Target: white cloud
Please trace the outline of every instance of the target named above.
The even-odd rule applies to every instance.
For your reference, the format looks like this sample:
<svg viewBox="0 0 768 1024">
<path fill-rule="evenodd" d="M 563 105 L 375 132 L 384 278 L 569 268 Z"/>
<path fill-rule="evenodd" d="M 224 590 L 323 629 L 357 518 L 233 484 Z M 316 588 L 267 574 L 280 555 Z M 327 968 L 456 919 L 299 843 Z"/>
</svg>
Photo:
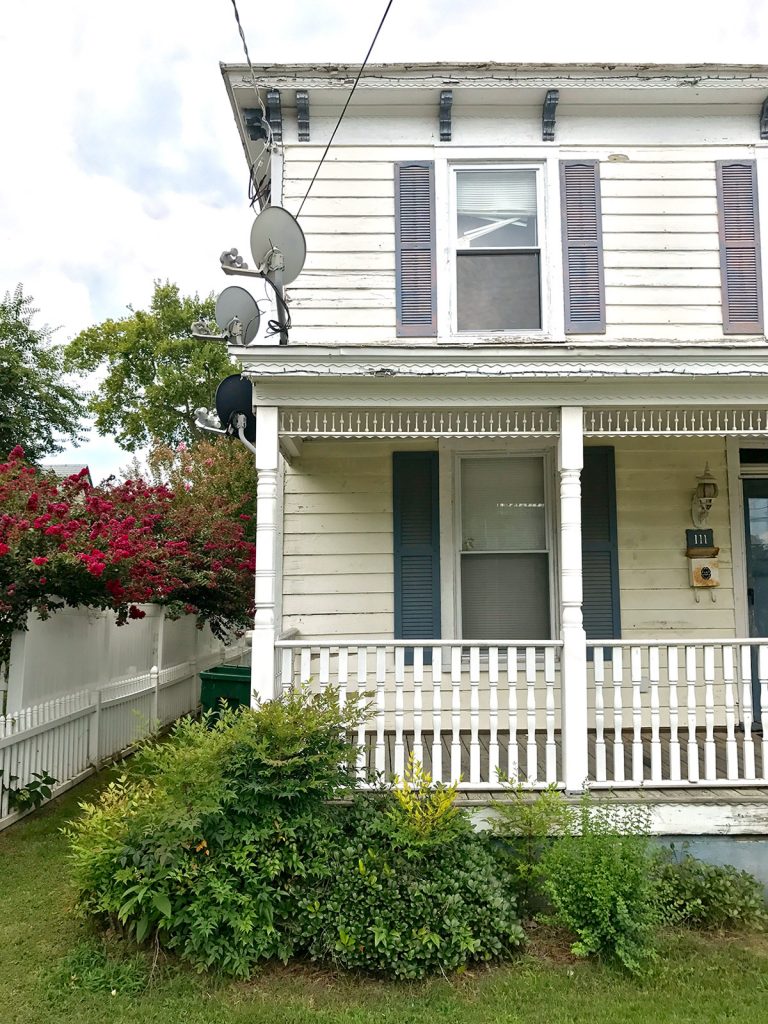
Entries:
<svg viewBox="0 0 768 1024">
<path fill-rule="evenodd" d="M 4 154 L 0 166 L 0 292 L 21 281 L 41 309 L 40 319 L 63 326 L 57 337 L 64 341 L 89 324 L 148 303 L 154 277 L 175 279 L 184 291 L 206 293 L 222 285 L 217 253 L 233 244 L 245 251 L 250 219 L 246 196 L 247 173 L 217 62 L 243 60 L 230 0 L 135 0 L 129 5 L 89 0 L 39 0 L 34 4 L 6 4 L 0 24 L 0 93 L 3 97 Z M 374 61 L 412 60 L 761 62 L 768 53 L 768 21 L 762 0 L 732 0 L 725 8 L 720 0 L 651 0 L 633 6 L 610 0 L 550 0 L 548 4 L 526 5 L 499 0 L 395 0 L 372 57 Z M 260 0 L 238 0 L 253 62 L 361 61 L 386 2 L 349 4 L 348 0 L 289 0 L 268 9 Z M 83 448 L 65 457 L 82 458 Z M 113 469 L 128 461 L 116 456 Z"/>
</svg>

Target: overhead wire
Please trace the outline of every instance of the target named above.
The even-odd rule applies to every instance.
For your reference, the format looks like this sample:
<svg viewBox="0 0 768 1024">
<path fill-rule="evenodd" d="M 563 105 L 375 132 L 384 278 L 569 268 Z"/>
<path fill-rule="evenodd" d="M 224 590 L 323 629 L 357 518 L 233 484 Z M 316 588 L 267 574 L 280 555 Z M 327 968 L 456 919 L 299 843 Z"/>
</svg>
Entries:
<svg viewBox="0 0 768 1024">
<path fill-rule="evenodd" d="M 264 145 L 266 151 L 271 152 L 278 148 L 269 119 L 267 109 L 262 97 L 262 93 L 257 81 L 255 71 L 250 56 L 236 0 L 231 0 L 235 18 L 249 70 L 252 84 L 261 114 L 261 119 L 265 134 Z M 268 193 L 268 188 L 265 188 L 265 179 L 257 181 L 255 175 L 255 160 L 249 168 L 249 181 L 248 192 L 249 204 L 253 210 L 257 202 L 261 206 Z"/>
<path fill-rule="evenodd" d="M 296 215 L 297 219 L 301 214 L 302 210 L 340 126 L 368 61 L 372 51 L 394 0 L 389 0 L 358 73 L 348 97 L 323 153 Z"/>
</svg>

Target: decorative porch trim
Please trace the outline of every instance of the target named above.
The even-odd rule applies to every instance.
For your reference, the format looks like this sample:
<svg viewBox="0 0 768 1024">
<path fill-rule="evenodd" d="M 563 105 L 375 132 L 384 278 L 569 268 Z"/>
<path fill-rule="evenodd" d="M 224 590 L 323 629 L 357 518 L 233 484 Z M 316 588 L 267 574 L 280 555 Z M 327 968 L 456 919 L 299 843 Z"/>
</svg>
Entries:
<svg viewBox="0 0 768 1024">
<path fill-rule="evenodd" d="M 560 429 L 560 412 L 556 409 L 451 410 L 412 410 L 384 411 L 324 409 L 294 410 L 281 410 L 280 421 L 280 436 L 284 438 L 394 438 L 413 437 L 417 438 L 542 437 L 558 436 Z"/>
<path fill-rule="evenodd" d="M 671 409 L 649 409 L 626 408 L 622 409 L 607 409 L 585 410 L 584 427 L 585 437 L 644 436 L 753 436 L 768 435 L 768 410 L 760 409 L 675 408 Z"/>
</svg>

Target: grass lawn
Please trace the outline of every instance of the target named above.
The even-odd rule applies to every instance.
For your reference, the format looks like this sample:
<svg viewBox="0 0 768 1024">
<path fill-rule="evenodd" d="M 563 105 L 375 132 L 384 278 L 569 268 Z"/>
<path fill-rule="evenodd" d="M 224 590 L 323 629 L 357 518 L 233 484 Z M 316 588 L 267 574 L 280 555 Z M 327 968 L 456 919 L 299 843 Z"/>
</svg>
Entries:
<svg viewBox="0 0 768 1024">
<path fill-rule="evenodd" d="M 77 801 L 95 793 L 104 780 L 104 775 L 83 785 L 49 807 L 0 834 L 0 1015 L 3 1024 L 150 1024 L 189 1024 L 242 1022 L 280 1024 L 310 1021 L 320 1024 L 410 1024 L 416 1022 L 555 1024 L 656 1022 L 660 1024 L 761 1021 L 768 1012 L 768 936 L 703 937 L 681 933 L 664 938 L 659 964 L 653 976 L 640 983 L 597 964 L 573 961 L 563 942 L 543 932 L 535 934 L 527 953 L 511 965 L 478 970 L 460 977 L 409 984 L 393 984 L 334 975 L 311 967 L 267 968 L 248 983 L 223 981 L 199 976 L 162 958 L 152 967 L 152 956 L 127 954 L 116 941 L 106 947 L 73 913 L 64 842 L 58 829 L 77 812 Z M 82 951 L 82 961 L 72 959 L 72 950 Z"/>
</svg>

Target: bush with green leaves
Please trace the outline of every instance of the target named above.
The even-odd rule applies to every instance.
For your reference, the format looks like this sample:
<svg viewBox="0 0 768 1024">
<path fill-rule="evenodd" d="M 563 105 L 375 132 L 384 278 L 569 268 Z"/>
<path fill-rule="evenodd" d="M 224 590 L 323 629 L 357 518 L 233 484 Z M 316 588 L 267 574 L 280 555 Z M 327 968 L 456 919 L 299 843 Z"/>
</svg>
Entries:
<svg viewBox="0 0 768 1024">
<path fill-rule="evenodd" d="M 332 689 L 314 695 L 294 690 L 258 708 L 224 712 L 216 723 L 186 720 L 177 725 L 169 742 L 146 746 L 136 757 L 131 773 L 106 787 L 98 803 L 82 805 L 83 816 L 68 828 L 81 911 L 119 928 L 141 942 L 151 936 L 201 969 L 210 968 L 245 977 L 259 960 L 274 957 L 287 960 L 302 942 L 296 912 L 298 896 L 324 866 L 326 837 L 330 834 L 333 819 L 326 800 L 344 793 L 351 782 L 356 750 L 346 739 L 364 717 L 365 709 L 351 699 L 342 710 Z"/>
<path fill-rule="evenodd" d="M 554 783 L 537 792 L 531 792 L 521 781 L 502 776 L 501 780 L 506 784 L 504 798 L 493 802 L 489 829 L 499 842 L 497 852 L 505 867 L 516 879 L 520 912 L 526 917 L 540 908 L 542 879 L 539 865 L 544 852 L 554 841 L 570 832 L 574 815 L 563 794 Z"/>
<path fill-rule="evenodd" d="M 671 851 L 660 858 L 658 873 L 658 903 L 664 923 L 704 929 L 763 928 L 768 924 L 768 909 L 762 885 L 753 875 L 729 865 L 722 866 L 706 863 L 687 853 L 677 856 Z"/>
<path fill-rule="evenodd" d="M 659 918 L 656 899 L 653 860 L 649 839 L 650 819 L 646 808 L 596 802 L 586 792 L 576 812 L 574 834 L 563 837 L 544 850 L 540 863 L 544 892 L 551 905 L 550 922 L 568 929 L 578 937 L 571 950 L 579 956 L 598 955 L 636 974 L 642 973 L 655 958 L 655 933 Z"/>
<path fill-rule="evenodd" d="M 417 763 L 411 764 L 403 785 L 396 785 L 390 793 L 359 794 L 351 806 L 337 816 L 338 839 L 329 848 L 324 877 L 310 887 L 302 904 L 310 956 L 345 967 L 380 972 L 404 979 L 418 978 L 435 971 L 449 972 L 475 961 L 488 961 L 507 956 L 523 941 L 512 888 L 498 868 L 488 841 L 474 830 L 469 816 L 454 805 L 455 787 L 435 786 Z"/>
</svg>

